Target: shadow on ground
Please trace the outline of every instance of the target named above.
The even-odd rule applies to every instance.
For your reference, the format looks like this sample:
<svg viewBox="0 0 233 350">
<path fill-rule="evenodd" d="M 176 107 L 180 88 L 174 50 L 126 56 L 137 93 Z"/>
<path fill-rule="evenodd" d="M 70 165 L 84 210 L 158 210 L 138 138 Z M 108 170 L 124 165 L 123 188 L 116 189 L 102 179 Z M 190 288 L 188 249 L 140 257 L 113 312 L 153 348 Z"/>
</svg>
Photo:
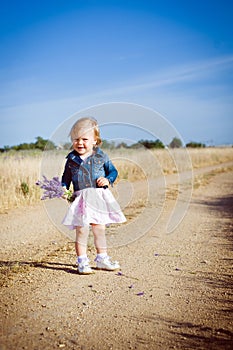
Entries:
<svg viewBox="0 0 233 350">
<path fill-rule="evenodd" d="M 229 243 L 229 246 L 226 248 L 233 250 L 233 195 L 231 194 L 226 196 L 216 198 L 213 200 L 194 200 L 193 203 L 199 206 L 205 207 L 209 212 L 214 214 L 219 220 L 219 232 L 222 236 L 223 234 Z M 233 259 L 229 259 L 227 260 L 232 260 L 231 263 Z"/>
</svg>

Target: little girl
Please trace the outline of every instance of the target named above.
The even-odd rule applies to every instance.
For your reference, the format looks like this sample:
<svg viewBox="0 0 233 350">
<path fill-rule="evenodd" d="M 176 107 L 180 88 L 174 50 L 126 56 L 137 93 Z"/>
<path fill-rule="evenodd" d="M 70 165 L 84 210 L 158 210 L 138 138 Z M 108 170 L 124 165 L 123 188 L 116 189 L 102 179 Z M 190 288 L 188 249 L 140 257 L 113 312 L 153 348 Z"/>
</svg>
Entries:
<svg viewBox="0 0 233 350">
<path fill-rule="evenodd" d="M 101 269 L 113 271 L 120 268 L 119 263 L 111 260 L 107 253 L 107 248 L 105 232 L 105 225 L 111 223 L 121 223 L 127 221 L 119 206 L 108 187 L 113 184 L 118 174 L 117 170 L 107 155 L 97 146 L 101 144 L 100 134 L 97 122 L 94 118 L 86 117 L 78 120 L 73 126 L 70 132 L 73 147 L 73 151 L 68 154 L 62 179 L 62 185 L 68 190 L 72 181 L 75 199 L 71 205 L 62 223 L 68 226 L 72 229 L 76 229 L 76 238 L 75 247 L 77 256 L 78 272 L 81 274 L 90 274 L 94 272 L 89 265 L 89 260 L 87 256 L 87 243 L 89 232 L 89 224 L 92 228 L 97 255 L 95 260 L 97 269 Z"/>
</svg>

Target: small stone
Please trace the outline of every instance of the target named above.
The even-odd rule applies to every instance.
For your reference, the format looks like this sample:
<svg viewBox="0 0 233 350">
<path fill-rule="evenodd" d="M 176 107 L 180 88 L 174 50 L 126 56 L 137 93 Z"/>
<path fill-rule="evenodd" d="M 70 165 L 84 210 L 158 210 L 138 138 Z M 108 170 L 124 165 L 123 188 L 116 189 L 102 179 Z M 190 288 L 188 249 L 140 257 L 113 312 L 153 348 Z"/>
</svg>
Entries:
<svg viewBox="0 0 233 350">
<path fill-rule="evenodd" d="M 208 261 L 206 260 L 201 261 L 202 264 L 208 264 Z"/>
</svg>

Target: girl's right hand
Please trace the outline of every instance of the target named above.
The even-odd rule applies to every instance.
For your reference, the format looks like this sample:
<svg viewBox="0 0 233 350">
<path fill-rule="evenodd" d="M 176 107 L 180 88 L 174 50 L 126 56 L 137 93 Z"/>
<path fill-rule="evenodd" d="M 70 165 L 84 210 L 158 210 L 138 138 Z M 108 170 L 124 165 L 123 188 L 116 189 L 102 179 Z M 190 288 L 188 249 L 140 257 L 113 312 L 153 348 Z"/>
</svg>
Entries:
<svg viewBox="0 0 233 350">
<path fill-rule="evenodd" d="M 70 202 L 73 202 L 75 198 L 74 195 L 71 190 L 67 190 L 66 187 L 62 187 L 64 188 L 64 193 L 62 197 L 64 199 Z"/>
<path fill-rule="evenodd" d="M 101 177 L 97 179 L 96 182 L 98 187 L 103 187 L 107 186 L 108 188 L 109 184 L 109 180 L 108 179 L 104 177 Z"/>
</svg>

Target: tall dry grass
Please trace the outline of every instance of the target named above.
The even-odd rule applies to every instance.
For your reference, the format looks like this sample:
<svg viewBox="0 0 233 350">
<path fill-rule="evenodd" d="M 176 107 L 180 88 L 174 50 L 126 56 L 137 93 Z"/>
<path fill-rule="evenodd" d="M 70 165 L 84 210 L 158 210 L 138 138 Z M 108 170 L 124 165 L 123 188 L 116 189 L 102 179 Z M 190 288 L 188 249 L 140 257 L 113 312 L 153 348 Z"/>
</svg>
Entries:
<svg viewBox="0 0 233 350">
<path fill-rule="evenodd" d="M 26 205 L 30 205 L 35 203 L 40 200 L 40 191 L 35 185 L 36 180 L 38 179 L 39 175 L 41 156 L 41 152 L 25 152 L 8 152 L 0 155 L 0 194 L 1 204 L 0 211 L 3 212 L 9 209 Z"/>
<path fill-rule="evenodd" d="M 134 181 L 152 178 L 181 171 L 189 170 L 193 167 L 194 169 L 218 164 L 233 161 L 233 148 L 207 148 L 203 149 L 193 149 L 155 150 L 151 151 L 142 149 L 137 150 L 129 149 L 116 149 L 107 152 L 119 171 L 119 179 Z M 11 152 L 0 154 L 0 192 L 1 204 L 0 211 L 5 212 L 10 209 L 26 205 L 32 205 L 39 202 L 41 195 L 41 191 L 35 184 L 38 179 L 45 175 L 49 178 L 56 176 L 61 176 L 65 161 L 66 151 L 60 151 L 43 152 L 36 151 L 24 151 L 19 152 Z"/>
<path fill-rule="evenodd" d="M 131 181 L 140 180 L 142 172 L 148 176 L 154 178 L 163 175 L 186 171 L 233 161 L 233 148 L 216 148 L 193 149 L 162 149 L 148 150 L 142 149 L 136 150 L 128 149 L 113 150 L 108 153 L 111 159 L 115 159 L 114 163 L 118 166 L 119 174 L 119 178 L 124 178 Z"/>
</svg>

